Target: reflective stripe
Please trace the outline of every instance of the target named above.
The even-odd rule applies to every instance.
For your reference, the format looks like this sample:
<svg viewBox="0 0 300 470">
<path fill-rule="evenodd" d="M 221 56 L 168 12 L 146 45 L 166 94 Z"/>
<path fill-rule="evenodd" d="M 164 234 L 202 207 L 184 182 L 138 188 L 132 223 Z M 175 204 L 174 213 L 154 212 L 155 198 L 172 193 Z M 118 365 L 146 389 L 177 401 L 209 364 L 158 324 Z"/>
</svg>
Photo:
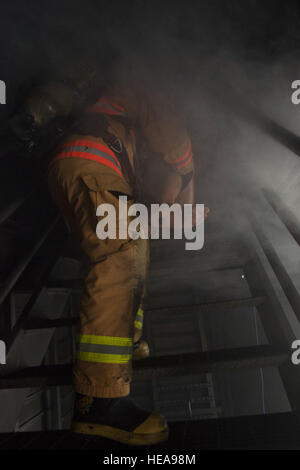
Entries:
<svg viewBox="0 0 300 470">
<path fill-rule="evenodd" d="M 113 115 L 126 116 L 126 111 L 123 107 L 112 102 L 106 98 L 101 98 L 100 100 L 90 107 L 88 108 L 87 113 L 91 114 L 100 113 Z"/>
<path fill-rule="evenodd" d="M 117 166 L 120 171 L 121 169 L 119 161 L 104 152 L 97 149 L 91 149 L 84 146 L 69 146 L 65 152 L 64 153 L 82 152 L 84 153 L 101 156 L 101 157 L 105 158 L 112 163 Z"/>
<path fill-rule="evenodd" d="M 135 329 L 136 328 L 142 330 L 143 326 L 143 319 L 144 315 L 143 310 L 142 308 L 139 308 L 137 314 L 136 313 L 136 318 L 134 322 Z"/>
<path fill-rule="evenodd" d="M 125 346 L 132 346 L 133 342 L 132 338 L 120 337 L 101 336 L 95 335 L 91 335 L 81 334 L 83 335 L 78 335 L 77 339 L 79 343 L 98 344 L 108 345 Z"/>
<path fill-rule="evenodd" d="M 144 313 L 143 314 L 143 309 L 141 308 L 139 308 L 137 313 L 136 315 L 136 319 L 142 321 L 143 321 Z"/>
<path fill-rule="evenodd" d="M 128 363 L 131 359 L 132 355 L 127 355 L 101 354 L 89 352 L 78 351 L 77 354 L 77 359 L 84 361 L 90 362 L 105 363 L 121 364 Z"/>
<path fill-rule="evenodd" d="M 178 159 L 168 161 L 170 164 L 175 166 L 176 168 L 180 168 L 184 167 L 188 165 L 192 159 L 193 155 L 191 147 L 191 141 L 189 140 L 187 151 L 186 150 L 185 154 L 177 158 Z"/>
<path fill-rule="evenodd" d="M 106 156 L 109 155 L 117 165 L 121 168 L 120 163 L 118 159 L 112 150 L 104 144 L 95 141 L 83 139 L 79 139 L 74 141 L 69 141 L 63 144 L 62 143 L 61 149 L 70 148 L 68 147 L 76 146 L 80 146 L 85 148 L 85 150 L 89 149 L 93 149 L 93 153 L 101 155 L 102 154 Z"/>
<path fill-rule="evenodd" d="M 136 320 L 134 322 L 135 329 L 136 328 L 140 330 L 142 330 L 143 326 L 142 322 L 140 322 Z"/>
<path fill-rule="evenodd" d="M 59 152 L 52 161 L 53 162 L 59 159 L 68 158 L 82 158 L 91 160 L 96 161 L 105 165 L 116 171 L 119 175 L 119 176 L 123 177 L 121 170 L 121 166 L 119 161 L 112 151 L 104 145 L 94 141 L 84 140 L 79 139 L 71 142 L 67 142 L 63 144 L 60 148 Z"/>
<path fill-rule="evenodd" d="M 128 363 L 132 356 L 132 350 L 133 342 L 132 338 L 116 337 L 92 335 L 78 335 L 77 339 L 79 344 L 78 343 L 77 357 L 78 359 L 90 362 L 107 363 Z"/>
</svg>

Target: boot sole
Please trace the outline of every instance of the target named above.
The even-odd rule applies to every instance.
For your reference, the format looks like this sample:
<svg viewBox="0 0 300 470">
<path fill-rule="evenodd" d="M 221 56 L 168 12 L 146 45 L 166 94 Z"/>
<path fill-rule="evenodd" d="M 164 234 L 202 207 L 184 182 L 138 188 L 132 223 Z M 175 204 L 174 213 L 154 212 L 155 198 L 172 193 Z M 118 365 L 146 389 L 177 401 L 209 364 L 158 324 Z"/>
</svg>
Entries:
<svg viewBox="0 0 300 470">
<path fill-rule="evenodd" d="M 164 429 L 164 430 L 158 433 L 148 434 L 136 434 L 132 432 L 126 431 L 116 428 L 110 426 L 90 423 L 80 422 L 73 422 L 72 427 L 72 433 L 79 434 L 89 436 L 95 436 L 107 438 L 122 443 L 130 445 L 135 446 L 151 445 L 159 443 L 164 442 L 168 439 L 168 429 Z"/>
</svg>

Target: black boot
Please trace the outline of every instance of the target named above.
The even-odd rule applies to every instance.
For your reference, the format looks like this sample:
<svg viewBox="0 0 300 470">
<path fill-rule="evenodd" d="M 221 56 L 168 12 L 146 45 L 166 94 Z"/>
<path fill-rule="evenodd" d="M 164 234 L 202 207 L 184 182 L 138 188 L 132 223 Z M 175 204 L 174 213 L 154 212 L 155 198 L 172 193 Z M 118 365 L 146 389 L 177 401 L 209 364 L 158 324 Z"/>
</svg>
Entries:
<svg viewBox="0 0 300 470">
<path fill-rule="evenodd" d="M 138 407 L 128 397 L 114 398 L 99 398 L 76 394 L 75 408 L 72 428 L 73 432 L 86 435 L 100 436 L 131 445 L 150 445 L 165 441 L 168 437 L 168 431 L 167 424 L 163 416 L 159 414 L 146 411 Z"/>
</svg>

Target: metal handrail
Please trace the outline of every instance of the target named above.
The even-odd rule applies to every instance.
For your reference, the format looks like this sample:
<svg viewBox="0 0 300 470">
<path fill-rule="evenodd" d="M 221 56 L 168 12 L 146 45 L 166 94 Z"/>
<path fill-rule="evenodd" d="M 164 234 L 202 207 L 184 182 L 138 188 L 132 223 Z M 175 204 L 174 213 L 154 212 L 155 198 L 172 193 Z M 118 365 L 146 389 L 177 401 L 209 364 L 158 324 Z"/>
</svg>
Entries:
<svg viewBox="0 0 300 470">
<path fill-rule="evenodd" d="M 58 250 L 56 246 L 52 248 L 51 252 L 49 253 L 48 260 L 46 268 L 40 277 L 38 284 L 30 296 L 25 306 L 13 328 L 9 336 L 6 340 L 7 354 L 9 354 L 12 347 L 18 336 L 25 327 L 28 321 L 29 316 L 39 297 L 45 288 L 46 282 L 54 266 L 61 254 L 64 245 L 62 242 Z"/>
<path fill-rule="evenodd" d="M 3 210 L 0 210 L 0 224 L 1 224 L 7 219 L 25 202 L 29 196 L 29 195 L 25 194 L 27 195 L 22 194 L 16 198 L 7 205 L 5 207 Z"/>
<path fill-rule="evenodd" d="M 43 232 L 40 237 L 21 260 L 19 262 L 16 267 L 13 271 L 8 277 L 0 289 L 0 303 L 1 305 L 11 291 L 17 281 L 36 253 L 52 231 L 56 226 L 60 219 L 60 215 L 56 214 Z"/>
</svg>

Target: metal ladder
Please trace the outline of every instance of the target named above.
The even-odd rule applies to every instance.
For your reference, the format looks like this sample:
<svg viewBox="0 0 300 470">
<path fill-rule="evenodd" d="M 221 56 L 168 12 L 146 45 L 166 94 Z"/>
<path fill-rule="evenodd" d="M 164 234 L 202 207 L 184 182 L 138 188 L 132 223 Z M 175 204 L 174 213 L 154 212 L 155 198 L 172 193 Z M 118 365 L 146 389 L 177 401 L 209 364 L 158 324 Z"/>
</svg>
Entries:
<svg viewBox="0 0 300 470">
<path fill-rule="evenodd" d="M 184 254 L 171 263 L 163 259 L 161 249 L 154 247 L 150 277 L 155 285 L 165 278 L 185 277 L 185 269 L 189 276 L 197 276 L 202 273 L 240 269 L 252 295 L 243 298 L 208 300 L 199 299 L 195 302 L 176 303 L 158 307 L 149 303 L 146 310 L 148 325 L 146 329 L 150 328 L 151 316 L 160 315 L 197 316 L 210 312 L 224 314 L 229 311 L 250 305 L 256 309 L 268 340 L 268 344 L 212 350 L 207 350 L 207 340 L 202 322 L 202 350 L 176 354 L 158 354 L 136 364 L 134 370 L 135 380 L 151 382 L 157 405 L 159 401 L 157 383 L 160 378 L 185 377 L 202 374 L 206 377 L 208 389 L 212 390 L 212 376 L 220 372 L 276 367 L 280 375 L 292 412 L 288 418 L 293 421 L 298 412 L 300 403 L 300 377 L 298 369 L 291 362 L 291 343 L 300 337 L 300 283 L 299 272 L 300 246 L 300 226 L 275 195 L 259 192 L 251 197 L 266 212 L 264 223 L 257 219 L 255 212 L 248 206 L 245 221 L 248 236 L 241 240 L 243 255 L 235 257 L 228 253 L 228 261 L 232 264 L 219 266 L 211 262 L 203 268 L 197 255 Z M 76 276 L 71 279 L 51 279 L 51 273 L 63 256 L 63 240 L 67 240 L 68 236 L 63 227 L 59 216 L 55 212 L 39 235 L 17 261 L 14 268 L 6 277 L 0 289 L 1 315 L 1 337 L 7 345 L 7 364 L 0 367 L 0 397 L 2 412 L 0 420 L 3 431 L 12 432 L 18 429 L 18 418 L 31 388 L 45 388 L 71 385 L 71 363 L 53 364 L 44 360 L 55 329 L 74 326 L 76 319 L 70 304 L 72 293 L 78 289 Z M 28 202 L 28 188 L 25 194 L 14 199 L 0 214 L 2 225 Z M 27 296 L 24 307 L 14 320 L 14 298 L 22 286 Z M 44 260 L 33 286 L 26 286 L 27 274 L 37 260 Z M 213 390 L 209 399 L 209 410 L 202 417 L 216 418 L 219 412 Z M 218 426 L 223 423 L 219 417 Z M 276 226 L 276 238 L 273 234 Z M 60 422 L 58 428 L 64 425 Z"/>
</svg>

